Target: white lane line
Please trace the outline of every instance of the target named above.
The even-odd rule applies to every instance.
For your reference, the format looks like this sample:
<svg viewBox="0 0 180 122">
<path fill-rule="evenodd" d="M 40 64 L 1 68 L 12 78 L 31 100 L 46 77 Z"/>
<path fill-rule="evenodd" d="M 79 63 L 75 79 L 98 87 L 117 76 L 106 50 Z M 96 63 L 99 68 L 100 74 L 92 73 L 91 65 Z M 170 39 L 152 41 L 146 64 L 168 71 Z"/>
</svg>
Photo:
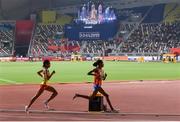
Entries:
<svg viewBox="0 0 180 122">
<path fill-rule="evenodd" d="M 42 113 L 57 114 L 81 114 L 81 115 L 83 114 L 88 115 L 92 115 L 96 114 L 97 116 L 97 114 L 102 115 L 110 115 L 108 114 L 117 115 L 123 115 L 121 116 L 125 115 L 123 116 L 128 115 L 136 115 L 151 116 L 180 116 L 180 114 L 176 114 L 160 113 L 141 113 L 135 112 L 137 113 L 131 112 L 125 112 L 113 113 L 109 112 L 111 113 L 107 112 L 90 112 L 86 111 L 88 112 L 82 111 L 64 111 L 54 110 L 50 111 L 36 110 L 31 110 L 28 112 L 33 113 L 40 113 L 44 114 Z M 25 111 L 24 110 L 12 109 L 0 109 L 0 112 L 16 112 L 25 113 Z"/>
<path fill-rule="evenodd" d="M 7 82 L 5 83 L 17 84 L 22 84 L 20 82 L 12 81 L 13 80 L 4 79 L 0 78 L 0 81 Z"/>
</svg>

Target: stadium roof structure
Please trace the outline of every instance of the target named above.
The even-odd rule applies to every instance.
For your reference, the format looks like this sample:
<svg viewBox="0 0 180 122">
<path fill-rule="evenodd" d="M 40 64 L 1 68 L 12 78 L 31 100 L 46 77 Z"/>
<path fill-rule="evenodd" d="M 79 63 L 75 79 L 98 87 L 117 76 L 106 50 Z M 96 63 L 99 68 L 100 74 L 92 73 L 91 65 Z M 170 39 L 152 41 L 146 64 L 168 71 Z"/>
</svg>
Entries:
<svg viewBox="0 0 180 122">
<path fill-rule="evenodd" d="M 77 7 L 89 1 L 89 0 L 0 0 L 0 19 L 7 20 L 14 20 L 28 18 L 31 13 L 41 10 L 44 10 L 58 8 L 72 6 L 77 6 Z M 141 5 L 145 3 L 145 5 L 150 4 L 156 3 L 161 3 L 176 2 L 180 3 L 180 0 L 90 0 L 92 1 L 98 1 L 103 2 L 106 4 L 116 5 L 116 7 L 118 2 L 120 7 L 122 7 L 121 5 L 125 4 L 124 5 L 128 4 L 128 6 L 134 5 L 134 3 L 137 5 Z"/>
</svg>

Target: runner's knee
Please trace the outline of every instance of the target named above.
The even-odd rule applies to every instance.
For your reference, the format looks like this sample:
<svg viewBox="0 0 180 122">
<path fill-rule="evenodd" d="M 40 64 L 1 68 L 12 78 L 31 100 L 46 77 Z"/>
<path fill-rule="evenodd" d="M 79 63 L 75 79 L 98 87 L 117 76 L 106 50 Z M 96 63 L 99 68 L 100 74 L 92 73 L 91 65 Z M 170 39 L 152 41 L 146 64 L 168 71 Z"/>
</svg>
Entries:
<svg viewBox="0 0 180 122">
<path fill-rule="evenodd" d="M 53 93 L 53 95 L 57 96 L 58 94 L 59 93 L 55 90 Z"/>
</svg>

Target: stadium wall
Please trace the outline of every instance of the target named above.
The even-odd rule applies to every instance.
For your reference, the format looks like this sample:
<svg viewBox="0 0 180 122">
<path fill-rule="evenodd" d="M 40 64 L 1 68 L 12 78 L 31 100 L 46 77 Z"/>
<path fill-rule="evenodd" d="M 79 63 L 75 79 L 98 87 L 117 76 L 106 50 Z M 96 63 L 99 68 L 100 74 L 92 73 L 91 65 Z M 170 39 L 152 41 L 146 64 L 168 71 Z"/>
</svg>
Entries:
<svg viewBox="0 0 180 122">
<path fill-rule="evenodd" d="M 90 61 L 100 59 L 107 61 L 130 61 L 134 62 L 138 61 L 139 58 L 143 58 L 143 61 L 146 62 L 157 62 L 162 61 L 162 57 L 158 56 L 110 56 L 106 57 L 81 57 L 81 60 L 79 61 Z M 38 58 L 22 57 L 0 57 L 0 62 L 13 62 L 20 61 L 24 62 L 31 61 L 42 61 L 46 59 L 50 60 L 51 61 L 72 61 L 72 58 L 70 57 L 63 57 L 65 58 L 59 57 L 50 56 L 46 56 L 41 58 L 36 57 Z M 178 56 L 177 55 L 176 59 L 179 63 L 180 61 L 180 56 Z"/>
<path fill-rule="evenodd" d="M 50 57 L 44 57 L 41 59 L 37 58 L 33 58 L 33 60 L 29 59 L 31 58 L 23 57 L 0 57 L 0 62 L 20 62 L 35 61 L 42 61 L 46 59 L 50 60 L 51 61 L 71 61 L 71 58 L 66 58 L 56 57 L 52 57 L 48 56 Z M 119 57 L 119 60 L 117 60 L 117 56 L 116 58 L 111 58 L 113 59 L 109 58 L 103 59 L 103 57 L 97 57 L 87 58 L 89 57 L 85 58 L 82 58 L 82 61 L 90 61 L 100 59 L 102 59 L 106 61 L 125 61 L 135 62 L 139 59 L 137 58 L 141 58 L 141 56 L 129 56 L 127 57 Z M 145 56 L 143 57 L 145 62 L 157 62 L 161 61 L 160 58 L 161 57 L 155 56 Z M 180 56 L 179 55 L 176 59 L 179 63 L 180 61 Z"/>
</svg>

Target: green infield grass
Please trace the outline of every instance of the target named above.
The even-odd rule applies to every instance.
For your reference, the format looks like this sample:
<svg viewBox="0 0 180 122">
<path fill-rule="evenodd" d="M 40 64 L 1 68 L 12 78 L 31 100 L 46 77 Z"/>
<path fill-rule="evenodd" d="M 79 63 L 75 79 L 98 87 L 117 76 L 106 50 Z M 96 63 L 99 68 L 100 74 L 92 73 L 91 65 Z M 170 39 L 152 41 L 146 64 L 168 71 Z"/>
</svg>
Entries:
<svg viewBox="0 0 180 122">
<path fill-rule="evenodd" d="M 105 82 L 108 81 L 121 81 L 142 80 L 180 80 L 180 63 L 175 63 L 177 64 L 172 63 L 152 62 L 141 63 L 133 62 L 123 62 L 108 61 L 104 62 L 105 66 L 104 69 L 108 76 Z M 0 62 L 0 84 L 37 84 L 41 83 L 42 79 L 42 78 L 37 75 L 37 71 L 41 70 L 42 68 L 42 62 Z M 56 72 L 49 82 L 54 83 L 71 83 L 92 82 L 94 77 L 86 75 L 88 74 L 86 73 L 94 68 L 92 65 L 94 63 L 90 61 L 82 62 L 70 62 L 66 61 L 68 62 L 51 62 L 51 66 L 49 70 L 51 71 L 55 70 Z"/>
</svg>

